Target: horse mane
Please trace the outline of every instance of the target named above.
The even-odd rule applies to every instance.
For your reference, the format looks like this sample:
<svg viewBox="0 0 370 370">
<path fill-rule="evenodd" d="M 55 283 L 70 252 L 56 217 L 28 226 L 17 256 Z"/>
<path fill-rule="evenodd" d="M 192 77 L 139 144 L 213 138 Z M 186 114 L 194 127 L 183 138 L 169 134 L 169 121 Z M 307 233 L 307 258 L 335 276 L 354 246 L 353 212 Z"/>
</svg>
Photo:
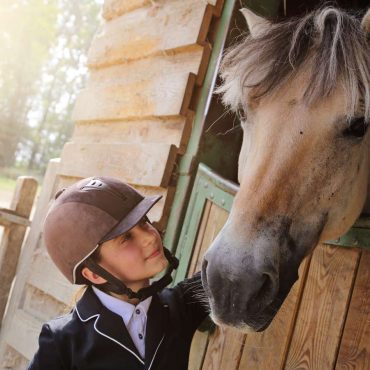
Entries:
<svg viewBox="0 0 370 370">
<path fill-rule="evenodd" d="M 325 6 L 309 13 L 302 18 L 295 18 L 281 23 L 273 24 L 263 33 L 253 38 L 249 35 L 226 51 L 221 67 L 221 85 L 216 89 L 216 93 L 223 93 L 223 103 L 233 111 L 246 110 L 247 99 L 258 99 L 275 91 L 297 74 L 301 67 L 309 67 L 309 79 L 304 91 L 304 100 L 310 105 L 319 99 L 329 96 L 340 83 L 344 87 L 348 101 L 349 117 L 355 116 L 359 108 L 363 109 L 366 120 L 370 120 L 370 49 L 366 33 L 362 30 L 360 20 L 340 9 L 329 6 Z"/>
</svg>

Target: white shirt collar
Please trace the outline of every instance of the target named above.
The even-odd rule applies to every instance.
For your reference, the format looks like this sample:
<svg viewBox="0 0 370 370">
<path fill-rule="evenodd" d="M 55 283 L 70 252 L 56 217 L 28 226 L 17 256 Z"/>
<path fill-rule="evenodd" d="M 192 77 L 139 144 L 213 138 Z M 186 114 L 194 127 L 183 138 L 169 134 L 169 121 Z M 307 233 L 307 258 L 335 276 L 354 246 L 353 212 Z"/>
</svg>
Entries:
<svg viewBox="0 0 370 370">
<path fill-rule="evenodd" d="M 92 287 L 94 292 L 98 298 L 101 302 L 106 308 L 122 317 L 126 326 L 127 326 L 133 314 L 134 310 L 138 309 L 142 311 L 147 318 L 147 312 L 149 308 L 152 298 L 151 296 L 140 302 L 136 306 L 127 302 L 121 300 L 108 294 L 101 291 L 93 286 Z"/>
</svg>

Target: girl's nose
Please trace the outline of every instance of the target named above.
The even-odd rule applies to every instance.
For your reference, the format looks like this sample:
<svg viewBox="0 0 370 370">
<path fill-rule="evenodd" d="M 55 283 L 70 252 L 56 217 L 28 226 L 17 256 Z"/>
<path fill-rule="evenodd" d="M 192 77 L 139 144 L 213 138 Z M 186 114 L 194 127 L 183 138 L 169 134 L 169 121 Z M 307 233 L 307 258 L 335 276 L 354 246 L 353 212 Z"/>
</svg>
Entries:
<svg viewBox="0 0 370 370">
<path fill-rule="evenodd" d="M 140 232 L 141 242 L 144 247 L 149 246 L 153 244 L 156 238 L 154 232 L 153 227 L 150 225 L 145 224 L 142 228 L 141 226 Z"/>
</svg>

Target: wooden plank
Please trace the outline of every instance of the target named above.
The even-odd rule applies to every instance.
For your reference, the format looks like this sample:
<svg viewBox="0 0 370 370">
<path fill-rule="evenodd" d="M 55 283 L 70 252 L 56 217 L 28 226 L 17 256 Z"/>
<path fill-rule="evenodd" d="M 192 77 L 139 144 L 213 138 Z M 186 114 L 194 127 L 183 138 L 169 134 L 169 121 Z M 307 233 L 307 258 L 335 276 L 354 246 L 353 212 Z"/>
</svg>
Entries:
<svg viewBox="0 0 370 370">
<path fill-rule="evenodd" d="M 204 253 L 222 228 L 228 216 L 228 212 L 210 201 L 208 199 L 205 204 L 202 217 L 193 251 L 192 259 L 188 271 L 188 276 L 192 276 L 195 272 L 200 270 Z M 213 351 L 215 347 L 219 348 L 224 346 L 223 340 L 225 340 L 222 333 L 215 332 L 211 337 L 208 333 L 202 333 L 196 332 L 199 333 L 192 344 L 189 362 L 189 369 L 203 369 L 202 365 L 204 357 L 208 362 L 219 361 L 214 359 Z M 240 350 L 240 338 L 235 342 L 227 342 L 228 350 L 224 353 L 220 353 L 221 364 L 226 367 L 220 367 L 220 369 L 229 368 L 229 362 L 238 358 Z"/>
<path fill-rule="evenodd" d="M 29 361 L 16 351 L 16 350 L 9 346 L 6 346 L 6 349 L 4 359 L 2 363 L 0 363 L 0 367 L 1 369 L 22 370 L 27 369 L 29 362 Z"/>
<path fill-rule="evenodd" d="M 323 245 L 319 245 L 314 251 L 306 284 L 297 318 L 296 323 L 285 366 L 286 369 L 334 369 L 338 348 L 353 284 L 354 276 L 359 258 L 359 251 L 354 249 L 347 249 Z"/>
<path fill-rule="evenodd" d="M 107 20 L 117 17 L 123 14 L 141 7 L 148 5 L 153 4 L 152 0 L 105 0 L 103 5 L 103 9 L 102 13 L 103 17 Z"/>
<path fill-rule="evenodd" d="M 42 326 L 42 322 L 36 319 L 19 308 L 15 313 L 13 320 L 12 330 L 7 332 L 6 338 L 6 342 L 18 352 L 26 358 L 30 360 L 38 348 L 38 339 L 40 331 Z"/>
<path fill-rule="evenodd" d="M 117 143 L 121 142 L 138 143 L 151 143 L 172 144 L 178 147 L 180 146 L 185 124 L 185 117 L 175 116 L 177 117 L 170 117 L 134 120 L 130 121 L 96 122 L 76 123 L 71 141 L 81 143 Z"/>
<path fill-rule="evenodd" d="M 150 6 L 153 10 L 157 8 L 162 6 L 167 0 L 154 0 L 156 1 L 150 0 L 105 0 L 103 7 L 103 17 L 108 20 L 118 17 L 127 12 L 146 6 Z M 206 2 L 215 6 L 217 2 L 220 2 L 220 0 L 197 0 L 200 2 Z"/>
<path fill-rule="evenodd" d="M 33 219 L 33 226 L 30 230 L 23 246 L 16 274 L 17 278 L 13 287 L 11 296 L 8 302 L 8 306 L 0 333 L 0 363 L 2 363 L 7 346 L 6 337 L 9 333 L 23 333 L 23 331 L 17 331 L 13 328 L 13 324 L 16 323 L 15 314 L 21 302 L 23 293 L 28 275 L 32 265 L 32 257 L 39 243 L 41 230 L 48 207 L 49 202 L 51 197 L 55 194 L 56 172 L 59 165 L 59 160 L 50 160 L 43 183 L 42 189 L 37 204 L 36 210 Z M 35 344 L 37 347 L 37 339 Z"/>
<path fill-rule="evenodd" d="M 118 144 L 98 144 L 100 145 L 77 143 L 67 143 L 64 147 L 61 158 L 61 166 L 58 174 L 78 177 L 103 176 L 110 176 L 119 178 L 129 183 L 151 186 L 166 187 L 169 176 L 167 167 L 172 170 L 174 160 L 174 156 L 177 152 L 176 147 L 165 144 L 132 144 L 128 143 Z"/>
<path fill-rule="evenodd" d="M 188 272 L 187 277 L 192 276 L 196 271 L 197 264 L 200 259 L 200 255 L 202 248 L 203 245 L 204 247 L 203 239 L 206 233 L 207 226 L 209 222 L 210 211 L 211 209 L 212 204 L 210 201 L 206 201 L 203 212 L 201 221 L 198 232 L 197 238 L 193 249 L 192 256 L 190 264 L 188 268 Z"/>
<path fill-rule="evenodd" d="M 363 250 L 356 279 L 346 322 L 340 346 L 339 353 L 335 369 L 350 369 L 363 370 L 370 369 L 370 267 L 370 251 Z"/>
<path fill-rule="evenodd" d="M 42 322 L 46 322 L 60 316 L 70 312 L 75 303 L 74 297 L 76 293 L 72 293 L 70 301 L 66 304 L 58 300 L 52 295 L 50 295 L 35 287 L 27 282 L 25 288 L 21 307 L 26 313 L 31 315 Z M 75 291 L 82 289 L 82 287 L 74 286 Z"/>
<path fill-rule="evenodd" d="M 27 283 L 32 285 L 38 289 L 52 296 L 59 301 L 69 306 L 73 296 L 77 288 L 68 281 L 55 266 L 46 252 L 44 245 L 39 253 L 35 254 L 32 263 L 32 267 Z"/>
<path fill-rule="evenodd" d="M 300 300 L 304 287 L 307 275 L 310 259 L 305 259 L 300 266 L 299 273 L 300 278 L 294 285 L 285 301 L 271 324 L 264 332 L 247 334 L 241 359 L 238 369 L 268 370 L 273 369 L 278 369 L 282 368 L 289 346 L 292 332 L 294 327 Z"/>
<path fill-rule="evenodd" d="M 197 257 L 195 268 L 195 271 L 200 271 L 203 258 L 206 251 L 220 231 L 225 223 L 228 217 L 228 212 L 223 209 L 212 202 L 207 224 L 204 233 L 204 235 L 200 235 L 201 239 L 201 243 Z"/>
<path fill-rule="evenodd" d="M 93 68 L 99 68 L 115 64 L 124 63 L 135 59 L 139 59 L 154 54 L 162 53 L 172 49 L 183 48 L 197 43 L 203 45 L 206 39 L 213 12 L 213 7 L 205 2 L 197 0 L 173 0 L 164 2 L 156 7 L 146 6 L 116 18 L 104 24 L 101 31 L 96 34 L 88 53 L 88 67 Z"/>
<path fill-rule="evenodd" d="M 8 299 L 11 286 L 15 276 L 22 245 L 26 231 L 26 227 L 24 225 L 12 224 L 6 228 L 1 238 L 0 253 L 0 323 L 2 319 Z M 38 184 L 36 179 L 31 177 L 19 177 L 16 182 L 16 186 L 10 206 L 10 210 L 14 211 L 15 214 L 21 218 L 28 218 L 31 212 L 37 189 Z"/>
<path fill-rule="evenodd" d="M 188 367 L 189 370 L 201 370 L 202 368 L 205 353 L 207 347 L 209 334 L 208 331 L 201 332 L 197 330 L 194 335 L 192 340 L 189 358 Z"/>
<path fill-rule="evenodd" d="M 180 112 L 188 80 L 189 73 L 197 74 L 202 56 L 202 47 L 197 46 L 185 52 L 172 55 L 155 56 L 130 63 L 92 71 L 86 89 L 81 91 L 77 98 L 72 117 L 75 122 L 82 121 L 99 121 L 131 119 L 137 117 L 170 116 L 177 116 Z"/>
<path fill-rule="evenodd" d="M 206 354 L 203 365 L 202 370 L 212 370 L 237 369 L 239 364 L 243 346 L 246 335 L 235 329 L 217 326 L 215 332 L 210 336 Z"/>
<path fill-rule="evenodd" d="M 9 227 L 15 224 L 23 226 L 30 226 L 31 222 L 28 218 L 24 217 L 18 215 L 15 211 L 3 208 L 0 208 L 0 225 L 5 227 Z"/>
</svg>

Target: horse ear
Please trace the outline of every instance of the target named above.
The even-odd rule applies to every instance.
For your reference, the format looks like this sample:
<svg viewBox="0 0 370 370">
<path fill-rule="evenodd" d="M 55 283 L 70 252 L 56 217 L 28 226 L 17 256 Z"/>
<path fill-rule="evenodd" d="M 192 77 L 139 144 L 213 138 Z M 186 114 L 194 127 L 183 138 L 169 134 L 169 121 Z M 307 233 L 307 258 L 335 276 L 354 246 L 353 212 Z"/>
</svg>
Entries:
<svg viewBox="0 0 370 370">
<path fill-rule="evenodd" d="M 245 17 L 250 33 L 253 38 L 263 33 L 268 29 L 270 28 L 271 24 L 268 20 L 259 16 L 249 9 L 247 8 L 241 8 L 240 10 L 244 17 Z"/>
<path fill-rule="evenodd" d="M 361 23 L 363 28 L 367 34 L 370 34 L 370 7 L 367 12 L 363 18 Z"/>
</svg>

